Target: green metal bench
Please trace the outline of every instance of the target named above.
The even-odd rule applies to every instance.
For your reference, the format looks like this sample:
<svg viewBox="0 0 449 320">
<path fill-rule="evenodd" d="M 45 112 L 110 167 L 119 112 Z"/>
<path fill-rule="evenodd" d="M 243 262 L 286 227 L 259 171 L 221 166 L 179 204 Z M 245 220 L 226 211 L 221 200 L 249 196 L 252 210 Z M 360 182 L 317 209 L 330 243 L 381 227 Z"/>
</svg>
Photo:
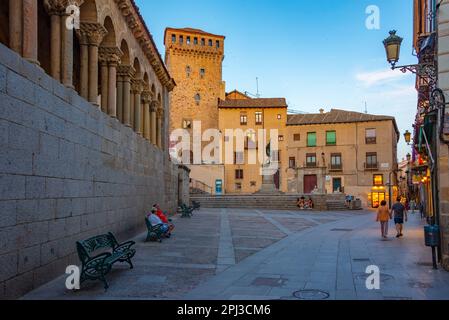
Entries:
<svg viewBox="0 0 449 320">
<path fill-rule="evenodd" d="M 137 251 L 131 247 L 135 245 L 135 241 L 131 241 L 121 244 L 119 244 L 112 233 L 108 233 L 108 234 L 96 236 L 84 241 L 78 241 L 76 244 L 79 257 L 82 263 L 81 283 L 87 280 L 101 280 L 104 284 L 105 291 L 109 288 L 108 282 L 107 282 L 105 277 L 111 270 L 113 265 L 118 262 L 127 262 L 132 270 L 134 267 L 131 261 Z M 92 254 L 100 250 L 103 252 L 97 255 Z"/>
<path fill-rule="evenodd" d="M 164 235 L 164 233 L 161 228 L 162 226 L 160 225 L 152 226 L 150 221 L 146 218 L 145 217 L 145 221 L 147 228 L 148 231 L 147 236 L 145 242 L 154 241 L 162 242 L 162 238 Z"/>
<path fill-rule="evenodd" d="M 181 204 L 182 215 L 180 216 L 183 218 L 191 218 L 193 214 L 194 209 L 192 208 L 194 207 L 188 207 L 187 205 L 183 204 Z"/>
</svg>

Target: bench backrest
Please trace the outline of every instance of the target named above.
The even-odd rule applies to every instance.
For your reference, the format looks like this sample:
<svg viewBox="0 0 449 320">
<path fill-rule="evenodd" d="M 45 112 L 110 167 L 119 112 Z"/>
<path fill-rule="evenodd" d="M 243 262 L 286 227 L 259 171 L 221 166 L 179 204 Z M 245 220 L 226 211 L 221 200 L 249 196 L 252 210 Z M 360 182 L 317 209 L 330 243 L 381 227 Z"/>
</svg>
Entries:
<svg viewBox="0 0 449 320">
<path fill-rule="evenodd" d="M 92 253 L 98 250 L 105 249 L 113 249 L 117 247 L 118 243 L 116 239 L 111 232 L 107 234 L 100 235 L 90 238 L 86 240 L 77 242 L 77 249 L 80 259 L 84 262 L 90 259 Z"/>
<path fill-rule="evenodd" d="M 151 223 L 148 218 L 145 218 L 145 222 L 148 230 L 150 231 L 153 229 L 153 225 L 152 227 Z"/>
</svg>

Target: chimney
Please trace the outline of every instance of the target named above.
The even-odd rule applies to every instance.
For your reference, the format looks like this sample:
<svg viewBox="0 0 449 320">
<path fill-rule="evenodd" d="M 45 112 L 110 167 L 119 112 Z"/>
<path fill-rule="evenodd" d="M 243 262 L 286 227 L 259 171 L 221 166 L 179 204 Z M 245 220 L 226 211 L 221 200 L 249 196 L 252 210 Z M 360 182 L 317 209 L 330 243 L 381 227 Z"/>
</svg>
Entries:
<svg viewBox="0 0 449 320">
<path fill-rule="evenodd" d="M 322 108 L 319 110 L 320 114 L 324 114 L 325 110 Z"/>
</svg>

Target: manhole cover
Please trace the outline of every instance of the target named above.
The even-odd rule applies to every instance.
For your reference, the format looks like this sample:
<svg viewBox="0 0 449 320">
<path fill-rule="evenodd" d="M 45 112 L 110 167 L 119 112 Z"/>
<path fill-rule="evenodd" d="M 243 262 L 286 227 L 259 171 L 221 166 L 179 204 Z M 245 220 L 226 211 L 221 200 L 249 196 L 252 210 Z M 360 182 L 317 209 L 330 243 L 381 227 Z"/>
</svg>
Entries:
<svg viewBox="0 0 449 320">
<path fill-rule="evenodd" d="M 336 232 L 349 232 L 353 231 L 353 229 L 349 229 L 335 228 L 336 229 L 332 229 L 329 231 Z"/>
<path fill-rule="evenodd" d="M 293 296 L 301 300 L 325 300 L 329 298 L 331 296 L 328 292 L 320 290 L 315 289 L 311 289 L 309 290 L 301 290 L 293 293 Z"/>
<path fill-rule="evenodd" d="M 411 288 L 424 289 L 430 289 L 434 287 L 429 283 L 419 282 L 418 282 L 410 282 L 409 285 Z"/>
<path fill-rule="evenodd" d="M 278 278 L 256 278 L 252 283 L 252 285 L 257 286 L 280 287 L 281 287 L 286 283 L 286 279 Z"/>
<path fill-rule="evenodd" d="M 384 283 L 390 280 L 393 280 L 394 278 L 393 276 L 388 274 L 382 273 L 380 275 L 380 282 L 383 283 Z M 371 274 L 362 273 L 358 273 L 360 274 L 356 274 L 355 277 L 356 280 L 366 281 L 370 275 Z"/>
</svg>

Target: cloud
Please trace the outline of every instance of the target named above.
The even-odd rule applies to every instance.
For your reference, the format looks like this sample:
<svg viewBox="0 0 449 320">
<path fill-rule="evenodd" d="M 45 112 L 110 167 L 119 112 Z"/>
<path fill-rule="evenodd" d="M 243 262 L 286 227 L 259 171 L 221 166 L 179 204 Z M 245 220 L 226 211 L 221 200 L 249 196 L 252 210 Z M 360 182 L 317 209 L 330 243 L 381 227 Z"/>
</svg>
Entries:
<svg viewBox="0 0 449 320">
<path fill-rule="evenodd" d="M 379 70 L 377 71 L 360 73 L 356 74 L 356 79 L 360 82 L 366 87 L 370 87 L 387 83 L 393 81 L 401 79 L 409 75 L 403 73 L 399 70 L 394 70 L 389 69 L 385 70 Z"/>
</svg>

